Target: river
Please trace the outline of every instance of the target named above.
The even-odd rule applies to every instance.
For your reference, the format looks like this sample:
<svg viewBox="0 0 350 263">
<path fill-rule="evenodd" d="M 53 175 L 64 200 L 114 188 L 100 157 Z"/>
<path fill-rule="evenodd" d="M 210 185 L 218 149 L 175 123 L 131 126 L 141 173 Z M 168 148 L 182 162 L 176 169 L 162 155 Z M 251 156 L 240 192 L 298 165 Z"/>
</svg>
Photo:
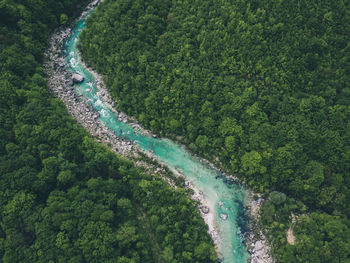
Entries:
<svg viewBox="0 0 350 263">
<path fill-rule="evenodd" d="M 74 85 L 75 92 L 88 99 L 93 109 L 99 113 L 99 121 L 111 130 L 119 137 L 137 144 L 142 149 L 151 153 L 161 162 L 170 168 L 172 171 L 180 173 L 199 191 L 210 210 L 209 224 L 216 229 L 218 235 L 216 239 L 218 252 L 222 257 L 225 263 L 248 262 L 249 258 L 249 254 L 244 244 L 244 223 L 245 206 L 248 202 L 248 192 L 244 188 L 232 181 L 228 183 L 227 180 L 223 180 L 223 175 L 216 169 L 212 168 L 199 158 L 193 155 L 182 146 L 168 139 L 160 138 L 156 138 L 142 134 L 135 130 L 128 124 L 118 120 L 116 114 L 103 101 L 97 93 L 97 87 L 95 83 L 94 75 L 79 61 L 77 45 L 79 35 L 85 26 L 85 21 L 86 17 L 83 18 L 77 22 L 64 46 L 64 50 L 67 55 L 66 62 L 69 68 L 72 72 L 76 72 L 84 76 L 84 82 Z"/>
</svg>

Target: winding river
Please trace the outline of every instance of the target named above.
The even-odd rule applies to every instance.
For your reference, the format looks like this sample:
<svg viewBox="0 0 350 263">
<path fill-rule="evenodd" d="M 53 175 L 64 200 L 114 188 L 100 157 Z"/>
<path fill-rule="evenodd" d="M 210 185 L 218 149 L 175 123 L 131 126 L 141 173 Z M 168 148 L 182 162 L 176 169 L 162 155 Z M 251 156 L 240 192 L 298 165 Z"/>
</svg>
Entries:
<svg viewBox="0 0 350 263">
<path fill-rule="evenodd" d="M 67 55 L 66 62 L 71 72 L 77 72 L 84 76 L 84 82 L 74 85 L 75 91 L 88 99 L 92 107 L 100 114 L 99 121 L 114 132 L 117 136 L 129 141 L 134 142 L 142 149 L 151 153 L 161 162 L 169 167 L 172 171 L 177 171 L 184 175 L 187 181 L 190 181 L 193 186 L 201 192 L 202 197 L 210 210 L 210 224 L 216 228 L 218 233 L 217 242 L 217 248 L 225 263 L 240 262 L 248 262 L 249 255 L 244 244 L 244 240 L 242 232 L 244 231 L 244 207 L 248 201 L 248 195 L 246 190 L 234 182 L 227 182 L 219 171 L 210 167 L 198 158 L 190 154 L 184 147 L 177 144 L 170 140 L 143 135 L 132 128 L 129 124 L 119 121 L 115 114 L 102 100 L 98 95 L 93 74 L 79 62 L 77 44 L 78 40 L 78 36 L 85 26 L 85 21 L 86 17 L 77 22 L 64 46 L 65 51 Z"/>
</svg>

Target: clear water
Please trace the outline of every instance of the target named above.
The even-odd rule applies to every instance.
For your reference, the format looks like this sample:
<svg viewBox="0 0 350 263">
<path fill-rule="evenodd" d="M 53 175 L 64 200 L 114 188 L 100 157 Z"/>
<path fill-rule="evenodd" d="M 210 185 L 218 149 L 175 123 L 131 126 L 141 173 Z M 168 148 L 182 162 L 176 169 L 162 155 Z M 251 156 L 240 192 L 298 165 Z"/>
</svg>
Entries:
<svg viewBox="0 0 350 263">
<path fill-rule="evenodd" d="M 221 177 L 219 171 L 211 168 L 200 161 L 200 159 L 192 155 L 181 146 L 167 139 L 149 137 L 141 134 L 136 131 L 129 125 L 119 121 L 117 117 L 110 108 L 105 105 L 98 96 L 93 75 L 79 62 L 77 52 L 77 46 L 78 36 L 85 26 L 85 17 L 82 20 L 78 21 L 73 31 L 72 35 L 65 44 L 65 51 L 68 55 L 66 61 L 70 69 L 84 76 L 84 82 L 79 84 L 75 84 L 75 91 L 88 98 L 93 108 L 100 113 L 99 120 L 117 135 L 127 140 L 137 143 L 139 147 L 147 151 L 152 151 L 155 156 L 163 163 L 173 170 L 180 170 L 187 179 L 191 181 L 194 186 L 203 193 L 203 197 L 207 202 L 210 209 L 215 212 L 212 220 L 219 230 L 219 240 L 218 249 L 223 258 L 223 262 L 227 263 L 240 262 L 247 262 L 250 257 L 244 245 L 241 230 L 244 226 L 244 205 L 247 201 L 247 191 L 240 186 L 234 183 L 230 185 L 226 184 Z M 220 214 L 228 215 L 227 220 L 220 219 Z"/>
</svg>

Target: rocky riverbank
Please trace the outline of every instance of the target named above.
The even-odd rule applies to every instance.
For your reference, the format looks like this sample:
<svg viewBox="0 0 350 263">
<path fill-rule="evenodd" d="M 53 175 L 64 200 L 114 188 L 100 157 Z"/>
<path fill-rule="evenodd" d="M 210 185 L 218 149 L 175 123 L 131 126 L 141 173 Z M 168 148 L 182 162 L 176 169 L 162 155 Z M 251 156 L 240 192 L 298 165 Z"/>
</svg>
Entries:
<svg viewBox="0 0 350 263">
<path fill-rule="evenodd" d="M 145 154 L 155 162 L 159 162 L 152 153 L 143 151 L 135 144 L 117 137 L 114 132 L 105 127 L 99 120 L 99 114 L 91 106 L 88 100 L 74 90 L 73 79 L 76 81 L 83 80 L 77 77 L 73 78 L 73 73 L 67 67 L 65 59 L 66 55 L 63 52 L 63 42 L 70 36 L 73 31 L 69 28 L 60 28 L 52 36 L 48 47 L 45 53 L 45 58 L 44 69 L 46 73 L 48 83 L 53 95 L 57 97 L 64 102 L 69 113 L 81 125 L 98 141 L 102 143 L 118 154 L 135 161 L 135 165 L 143 167 L 151 174 L 160 174 L 170 185 L 176 189 L 176 185 L 170 178 L 165 176 L 166 172 L 164 168 L 164 164 L 155 165 L 142 160 L 141 155 Z M 199 202 L 200 212 L 209 228 L 209 233 L 213 239 L 215 244 L 218 245 L 219 236 L 218 227 L 215 222 L 214 218 L 215 204 L 210 204 L 204 199 L 203 194 L 194 187 L 190 181 L 186 181 L 187 187 L 193 190 L 194 194 L 191 198 Z M 117 111 L 113 101 L 103 83 L 101 76 L 97 74 L 94 70 L 87 68 L 94 76 L 96 86 L 98 90 L 97 94 L 103 102 L 117 115 L 119 120 L 130 124 L 134 129 L 143 134 L 154 136 L 152 133 L 142 128 L 134 119 L 129 117 L 123 113 Z M 268 263 L 273 262 L 269 254 L 269 249 L 263 237 L 258 237 L 251 231 L 248 238 L 249 242 L 247 242 L 249 251 L 251 254 L 251 262 L 264 262 Z M 82 14 L 80 18 L 83 18 L 91 10 L 103 0 L 94 0 Z M 182 176 L 178 171 L 172 171 L 175 175 Z M 215 167 L 210 163 L 202 159 L 202 162 L 206 162 L 209 166 Z M 81 60 L 80 63 L 87 67 Z"/>
<path fill-rule="evenodd" d="M 71 34 L 71 28 L 64 28 L 56 31 L 51 37 L 48 48 L 45 53 L 45 57 L 44 68 L 49 86 L 54 96 L 57 97 L 64 102 L 69 113 L 81 125 L 98 141 L 109 147 L 114 151 L 126 157 L 138 158 L 140 156 L 137 153 L 140 149 L 135 149 L 137 146 L 129 142 L 119 138 L 110 130 L 103 125 L 99 120 L 99 114 L 92 108 L 87 99 L 84 98 L 74 90 L 73 81 L 73 73 L 68 70 L 65 60 L 65 55 L 63 52 L 63 43 Z M 112 109 L 115 109 L 113 101 L 106 90 L 100 77 L 96 74 L 95 83 L 99 91 L 100 98 Z M 91 3 L 82 15 L 82 18 L 102 0 L 98 0 Z M 113 111 L 118 114 L 119 118 L 124 120 L 126 118 L 124 114 Z"/>
<path fill-rule="evenodd" d="M 248 205 L 244 208 L 248 211 L 249 223 L 248 231 L 245 233 L 245 244 L 250 255 L 250 263 L 273 263 L 274 261 L 271 252 L 271 248 L 258 223 L 260 216 L 261 207 L 265 200 L 261 198 L 260 195 L 249 190 Z M 201 202 L 200 211 L 202 216 L 209 227 L 209 232 L 214 240 L 215 245 L 219 245 L 218 241 L 219 229 L 217 225 L 215 225 L 212 214 L 205 213 L 206 209 L 202 209 L 208 207 L 212 212 L 214 208 L 210 209 L 205 201 L 201 200 L 203 196 L 200 191 L 196 190 L 192 198 L 193 199 Z M 248 189 L 248 186 L 237 177 L 229 174 L 225 172 L 223 166 L 218 157 L 216 157 L 213 163 L 206 159 L 200 157 L 200 162 L 218 171 L 219 175 L 216 179 L 221 179 L 227 184 L 238 184 Z M 171 137 L 180 144 L 184 143 L 182 139 L 177 136 L 172 135 Z M 258 196 L 258 200 L 254 200 L 254 196 Z M 224 214 L 221 218 L 223 219 L 227 217 Z M 190 151 L 186 146 L 183 147 Z M 190 185 L 190 181 L 186 183 Z"/>
<path fill-rule="evenodd" d="M 259 219 L 260 217 L 260 213 L 261 207 L 264 201 L 260 196 L 257 200 L 254 200 L 252 192 L 249 198 L 250 198 L 250 205 L 249 209 L 250 215 L 250 220 L 249 231 L 246 236 L 246 246 L 251 256 L 250 263 L 273 263 L 274 261 L 271 255 L 271 250 L 270 246 L 267 241 L 265 236 L 262 232 L 258 224 Z"/>
<path fill-rule="evenodd" d="M 44 68 L 49 86 L 53 95 L 63 101 L 69 114 L 93 136 L 98 142 L 102 143 L 113 151 L 127 158 L 134 160 L 136 166 L 141 166 L 151 173 L 165 175 L 165 170 L 162 164 L 156 166 L 144 161 L 140 161 L 141 153 L 145 154 L 154 161 L 159 162 L 150 152 L 144 152 L 135 144 L 117 137 L 114 132 L 105 127 L 99 120 L 99 114 L 91 106 L 88 100 L 74 90 L 73 73 L 68 68 L 65 61 L 66 56 L 63 51 L 63 44 L 68 38 L 72 32 L 71 28 L 62 28 L 57 30 L 52 34 L 45 56 Z M 87 67 L 81 60 L 80 62 L 93 74 L 100 99 L 117 115 L 119 120 L 123 122 L 128 123 L 136 130 L 141 133 L 153 136 L 151 132 L 144 129 L 134 119 L 129 117 L 122 112 L 117 111 L 115 105 L 103 83 L 101 76 L 92 69 Z M 200 212 L 209 227 L 209 233 L 212 237 L 217 245 L 218 235 L 217 227 L 213 226 L 214 218 L 213 213 L 214 209 L 210 209 L 208 213 Z M 199 202 L 202 207 L 207 205 L 203 197 L 199 192 L 189 181 L 186 186 L 194 191 L 193 199 Z M 83 17 L 101 1 L 93 1 L 80 17 Z M 169 177 L 162 176 L 170 185 L 176 189 L 176 185 Z M 182 175 L 173 170 L 178 177 Z"/>
</svg>

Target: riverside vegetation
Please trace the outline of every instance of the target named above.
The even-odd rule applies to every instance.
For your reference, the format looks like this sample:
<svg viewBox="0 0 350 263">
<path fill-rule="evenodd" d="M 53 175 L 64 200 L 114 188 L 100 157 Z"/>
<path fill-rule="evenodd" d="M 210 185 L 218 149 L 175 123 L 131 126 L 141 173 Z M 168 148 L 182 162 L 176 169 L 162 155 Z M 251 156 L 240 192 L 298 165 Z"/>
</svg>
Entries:
<svg viewBox="0 0 350 263">
<path fill-rule="evenodd" d="M 196 207 L 191 202 L 183 190 L 175 191 L 171 188 L 156 175 L 149 175 L 129 161 L 113 153 L 105 147 L 95 142 L 90 135 L 69 116 L 62 102 L 52 96 L 48 89 L 41 64 L 45 47 L 51 31 L 60 25 L 66 24 L 81 11 L 88 1 L 34 1 L 0 0 L 0 212 L 0 262 L 112 262 L 125 263 L 148 262 L 215 262 L 216 256 L 212 240 L 207 232 L 207 228 Z"/>
<path fill-rule="evenodd" d="M 84 59 L 101 73 L 111 93 L 122 110 L 136 117 L 144 126 L 161 135 L 181 135 L 191 149 L 210 159 L 217 155 L 224 168 L 242 179 L 251 187 L 268 197 L 262 208 L 260 221 L 272 245 L 277 262 L 350 262 L 350 109 L 349 105 L 350 99 L 350 25 L 349 2 L 338 0 L 333 1 L 221 0 L 192 1 L 130 0 L 106 0 L 87 21 L 87 29 L 81 34 L 81 48 Z M 293 231 L 296 239 L 290 244 L 286 241 L 286 233 L 290 228 L 293 215 L 297 217 Z"/>
</svg>

